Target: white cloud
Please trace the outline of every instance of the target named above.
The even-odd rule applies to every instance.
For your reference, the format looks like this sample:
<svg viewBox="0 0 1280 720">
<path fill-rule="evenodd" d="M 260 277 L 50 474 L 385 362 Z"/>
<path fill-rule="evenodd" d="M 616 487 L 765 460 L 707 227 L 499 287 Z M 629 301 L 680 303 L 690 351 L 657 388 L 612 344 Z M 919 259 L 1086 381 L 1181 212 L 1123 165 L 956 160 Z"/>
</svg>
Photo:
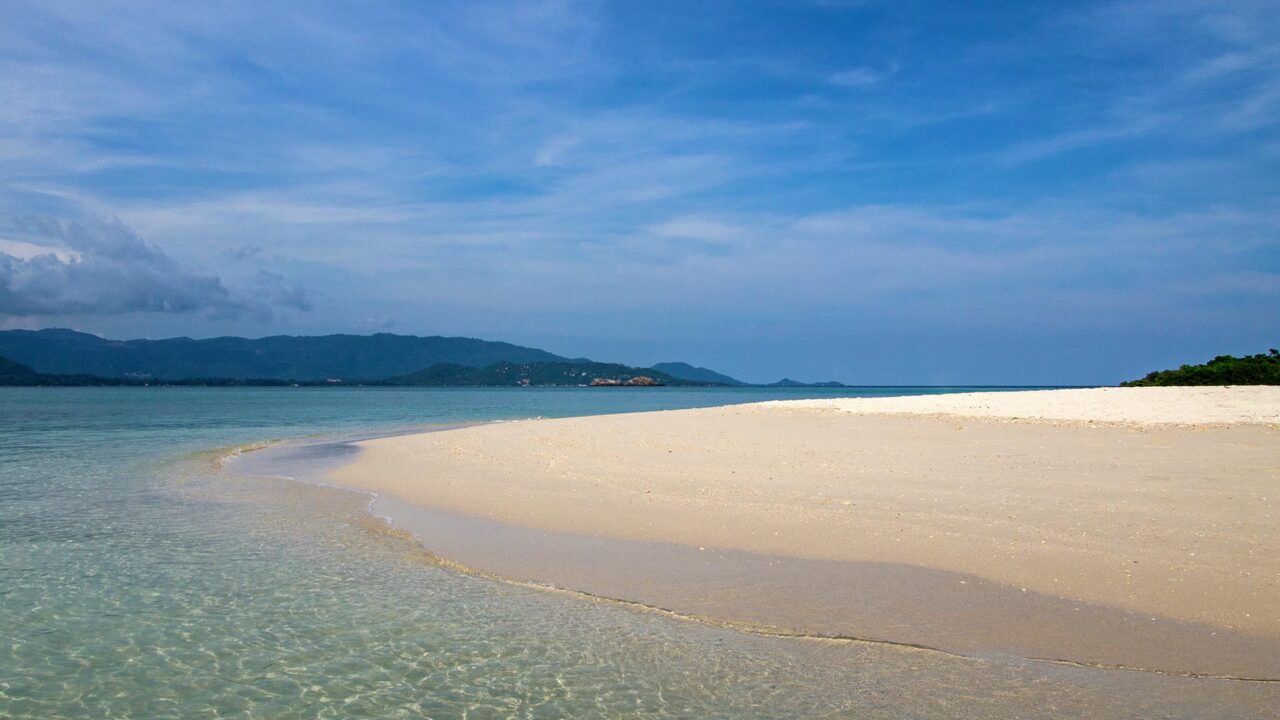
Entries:
<svg viewBox="0 0 1280 720">
<path fill-rule="evenodd" d="M 712 217 L 687 216 L 672 219 L 654 226 L 650 229 L 651 233 L 660 237 L 681 238 L 721 244 L 726 244 L 745 240 L 751 235 L 744 228 Z"/>
<path fill-rule="evenodd" d="M 827 79 L 834 85 L 858 89 L 868 89 L 878 85 L 891 73 L 885 73 L 869 67 L 855 67 L 831 74 Z"/>
<path fill-rule="evenodd" d="M 4 254 L 20 260 L 30 260 L 42 256 L 50 256 L 63 263 L 78 261 L 82 259 L 82 255 L 78 252 L 58 247 L 0 238 L 0 254 Z"/>
</svg>

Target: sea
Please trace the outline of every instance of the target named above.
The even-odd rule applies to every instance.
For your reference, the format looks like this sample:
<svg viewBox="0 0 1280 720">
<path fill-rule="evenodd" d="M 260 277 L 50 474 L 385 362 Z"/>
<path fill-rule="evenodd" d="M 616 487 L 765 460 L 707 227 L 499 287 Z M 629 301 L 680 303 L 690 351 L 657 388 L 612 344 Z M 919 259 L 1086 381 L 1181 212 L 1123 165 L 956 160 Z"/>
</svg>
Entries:
<svg viewBox="0 0 1280 720">
<path fill-rule="evenodd" d="M 0 718 L 1139 718 L 1280 717 L 1276 685 L 1088 668 L 1004 657 L 962 657 L 924 649 L 854 641 L 773 637 L 728 629 L 622 603 L 482 577 L 460 571 L 368 513 L 365 496 L 288 480 L 227 472 L 223 459 L 268 443 L 395 433 L 490 421 L 698 407 L 777 399 L 956 392 L 968 388 L 607 388 L 0 388 Z"/>
</svg>

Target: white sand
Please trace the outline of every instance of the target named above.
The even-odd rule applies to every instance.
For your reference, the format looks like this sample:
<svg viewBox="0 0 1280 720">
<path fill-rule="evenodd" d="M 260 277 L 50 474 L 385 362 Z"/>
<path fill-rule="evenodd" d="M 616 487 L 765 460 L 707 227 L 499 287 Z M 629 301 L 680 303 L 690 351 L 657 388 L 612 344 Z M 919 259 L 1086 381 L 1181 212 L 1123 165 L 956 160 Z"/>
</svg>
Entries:
<svg viewBox="0 0 1280 720">
<path fill-rule="evenodd" d="M 942 414 L 972 417 L 1088 422 L 1115 422 L 1135 424 L 1189 424 L 1244 423 L 1280 424 L 1280 387 L 1153 387 L 1149 388 L 1107 388 L 975 393 L 875 398 L 841 398 L 774 402 L 765 404 L 786 408 L 828 410 L 856 414 L 881 413 Z"/>
<path fill-rule="evenodd" d="M 890 562 L 971 574 L 1003 585 L 1270 637 L 1280 637 L 1280 426 L 1280 387 L 1097 389 L 767 403 L 695 410 L 517 422 L 367 441 L 357 461 L 333 473 L 335 483 L 384 493 L 409 502 L 530 528 L 830 560 Z"/>
</svg>

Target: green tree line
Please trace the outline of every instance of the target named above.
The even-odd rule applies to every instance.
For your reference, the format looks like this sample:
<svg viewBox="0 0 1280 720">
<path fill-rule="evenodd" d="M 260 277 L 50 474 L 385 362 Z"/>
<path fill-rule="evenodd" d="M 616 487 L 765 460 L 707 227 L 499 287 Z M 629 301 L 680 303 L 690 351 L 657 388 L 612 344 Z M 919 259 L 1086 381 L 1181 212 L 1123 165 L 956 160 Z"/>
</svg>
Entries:
<svg viewBox="0 0 1280 720">
<path fill-rule="evenodd" d="M 1240 357 L 1228 355 L 1218 356 L 1206 363 L 1195 365 L 1183 365 L 1177 369 L 1151 372 L 1142 379 L 1125 382 L 1120 385 L 1128 387 L 1153 386 L 1259 385 L 1280 385 L 1280 350 L 1272 348 L 1269 353 Z"/>
</svg>

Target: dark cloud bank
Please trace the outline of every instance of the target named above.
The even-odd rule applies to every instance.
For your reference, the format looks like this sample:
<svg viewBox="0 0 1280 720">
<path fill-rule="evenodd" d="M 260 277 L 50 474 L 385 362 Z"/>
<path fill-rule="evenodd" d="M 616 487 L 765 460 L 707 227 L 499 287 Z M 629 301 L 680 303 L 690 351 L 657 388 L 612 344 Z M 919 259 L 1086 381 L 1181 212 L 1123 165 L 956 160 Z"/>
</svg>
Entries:
<svg viewBox="0 0 1280 720">
<path fill-rule="evenodd" d="M 4 229 L 11 238 L 68 251 L 61 256 L 50 253 L 23 258 L 0 251 L 0 316 L 16 317 L 124 314 L 138 312 L 192 313 L 220 319 L 249 317 L 268 321 L 280 307 L 308 311 L 312 305 L 304 289 L 275 273 L 259 271 L 246 290 L 230 290 L 219 276 L 185 267 L 117 221 L 80 220 L 70 221 L 46 217 L 11 220 Z"/>
</svg>

